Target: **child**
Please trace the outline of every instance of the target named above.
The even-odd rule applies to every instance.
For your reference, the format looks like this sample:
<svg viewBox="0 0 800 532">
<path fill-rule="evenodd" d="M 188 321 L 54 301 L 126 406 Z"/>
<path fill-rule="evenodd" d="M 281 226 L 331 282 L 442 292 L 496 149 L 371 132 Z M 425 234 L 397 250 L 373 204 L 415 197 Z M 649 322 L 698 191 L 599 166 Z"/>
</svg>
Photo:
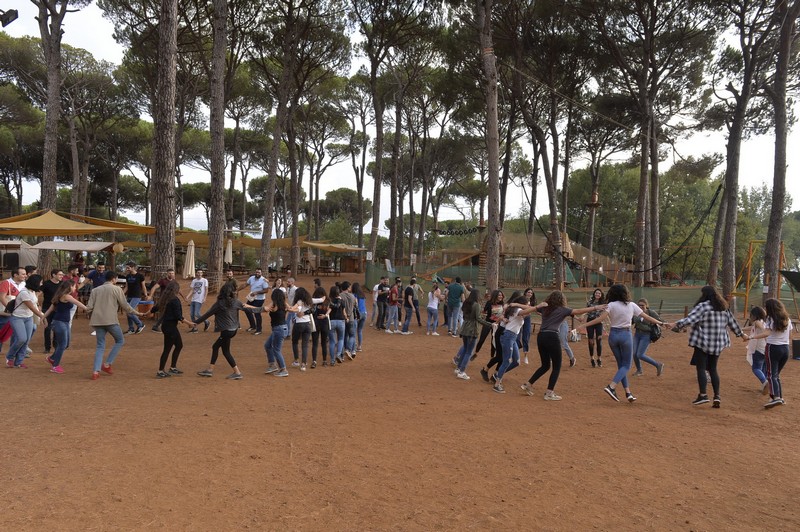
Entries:
<svg viewBox="0 0 800 532">
<path fill-rule="evenodd" d="M 770 401 L 763 406 L 768 409 L 785 404 L 782 395 L 782 385 L 780 379 L 780 373 L 789 358 L 789 343 L 791 324 L 788 314 L 782 302 L 777 299 L 771 298 L 765 302 L 766 323 L 767 331 L 754 335 L 754 338 L 766 338 L 765 354 L 766 360 L 767 377 L 769 384 Z"/>
<path fill-rule="evenodd" d="M 753 374 L 758 378 L 761 385 L 762 395 L 767 393 L 769 383 L 765 374 L 766 368 L 765 350 L 766 342 L 766 338 L 753 338 L 757 335 L 764 333 L 766 329 L 764 321 L 766 315 L 765 310 L 758 306 L 756 306 L 751 309 L 749 316 L 749 320 L 752 324 L 749 335 L 750 339 L 747 346 L 747 360 L 751 363 Z"/>
</svg>

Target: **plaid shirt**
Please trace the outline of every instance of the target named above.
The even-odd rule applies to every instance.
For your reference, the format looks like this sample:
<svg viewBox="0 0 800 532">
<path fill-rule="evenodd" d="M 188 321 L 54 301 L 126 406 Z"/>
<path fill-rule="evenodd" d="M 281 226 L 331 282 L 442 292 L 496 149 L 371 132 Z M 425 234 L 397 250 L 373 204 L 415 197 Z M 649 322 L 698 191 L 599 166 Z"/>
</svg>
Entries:
<svg viewBox="0 0 800 532">
<path fill-rule="evenodd" d="M 710 302 L 704 301 L 693 308 L 687 317 L 675 322 L 674 330 L 679 330 L 687 326 L 693 326 L 689 338 L 689 346 L 697 348 L 711 355 L 717 355 L 724 349 L 730 345 L 730 339 L 727 331 L 729 327 L 739 338 L 743 333 L 741 329 L 729 310 L 721 311 L 714 311 Z"/>
</svg>

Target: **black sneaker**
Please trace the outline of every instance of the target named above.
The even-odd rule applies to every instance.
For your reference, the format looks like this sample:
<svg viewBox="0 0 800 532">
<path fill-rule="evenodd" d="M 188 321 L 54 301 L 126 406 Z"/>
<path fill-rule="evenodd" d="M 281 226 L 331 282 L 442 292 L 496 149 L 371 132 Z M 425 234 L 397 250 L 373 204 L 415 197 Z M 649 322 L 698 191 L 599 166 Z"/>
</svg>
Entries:
<svg viewBox="0 0 800 532">
<path fill-rule="evenodd" d="M 167 373 L 164 371 L 159 370 L 156 375 L 156 378 L 161 379 L 166 378 L 172 376 L 168 373 Z"/>
<path fill-rule="evenodd" d="M 168 371 L 169 374 L 174 375 L 182 375 L 184 372 L 181 370 L 177 368 L 170 368 Z"/>
<path fill-rule="evenodd" d="M 780 398 L 774 398 L 764 405 L 765 410 L 766 409 L 770 409 L 775 407 L 781 405 L 785 404 L 783 400 Z"/>
<path fill-rule="evenodd" d="M 693 405 L 699 405 L 708 403 L 710 401 L 707 395 L 699 394 L 697 398 L 693 401 L 692 402 Z"/>
<path fill-rule="evenodd" d="M 600 358 L 598 358 L 597 361 L 597 366 L 598 368 L 602 368 L 602 362 Z"/>
<path fill-rule="evenodd" d="M 631 403 L 635 402 L 637 398 L 632 394 L 632 393 L 628 392 L 626 393 L 626 397 L 629 403 Z"/>
<path fill-rule="evenodd" d="M 576 362 L 576 358 L 572 357 L 569 362 L 569 366 L 570 368 L 575 366 Z"/>
<path fill-rule="evenodd" d="M 144 330 L 144 326 L 143 326 L 136 329 L 134 334 L 139 334 Z"/>
<path fill-rule="evenodd" d="M 715 408 L 720 408 L 721 401 L 719 396 L 715 396 L 713 399 L 713 402 L 712 407 Z"/>
<path fill-rule="evenodd" d="M 591 366 L 592 368 L 596 368 L 596 363 L 595 359 L 592 358 L 591 361 Z"/>
<path fill-rule="evenodd" d="M 605 393 L 607 393 L 611 398 L 617 402 L 620 402 L 619 398 L 616 393 L 615 389 L 610 387 L 611 386 L 606 386 L 604 389 Z"/>
<path fill-rule="evenodd" d="M 490 380 L 489 375 L 487 370 L 482 368 L 480 371 L 480 373 L 482 377 L 485 382 L 490 382 Z"/>
<path fill-rule="evenodd" d="M 211 322 L 208 321 L 204 322 L 204 331 L 205 333 L 208 329 L 210 325 L 210 323 Z"/>
</svg>

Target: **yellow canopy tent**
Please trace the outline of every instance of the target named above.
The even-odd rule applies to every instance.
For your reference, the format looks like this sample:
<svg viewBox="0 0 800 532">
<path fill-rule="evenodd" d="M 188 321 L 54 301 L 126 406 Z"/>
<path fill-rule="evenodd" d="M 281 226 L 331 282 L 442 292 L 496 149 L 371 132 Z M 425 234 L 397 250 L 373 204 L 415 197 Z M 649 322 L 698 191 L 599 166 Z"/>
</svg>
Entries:
<svg viewBox="0 0 800 532">
<path fill-rule="evenodd" d="M 116 229 L 104 226 L 75 221 L 60 216 L 52 211 L 48 210 L 37 216 L 36 215 L 25 218 L 16 217 L 0 220 L 0 235 L 43 236 L 74 236 L 108 232 Z"/>
<path fill-rule="evenodd" d="M 243 237 L 236 239 L 233 242 L 234 247 L 239 246 L 251 247 L 260 249 L 262 240 L 260 239 Z M 270 249 L 289 249 L 292 245 L 292 238 L 279 238 L 270 240 Z M 305 245 L 306 240 L 306 236 L 299 237 L 299 242 L 301 246 Z"/>
<path fill-rule="evenodd" d="M 112 230 L 136 234 L 153 234 L 156 232 L 155 227 L 144 225 L 134 224 L 109 220 L 86 216 L 62 212 L 58 212 L 58 214 L 65 217 L 112 228 Z"/>
</svg>

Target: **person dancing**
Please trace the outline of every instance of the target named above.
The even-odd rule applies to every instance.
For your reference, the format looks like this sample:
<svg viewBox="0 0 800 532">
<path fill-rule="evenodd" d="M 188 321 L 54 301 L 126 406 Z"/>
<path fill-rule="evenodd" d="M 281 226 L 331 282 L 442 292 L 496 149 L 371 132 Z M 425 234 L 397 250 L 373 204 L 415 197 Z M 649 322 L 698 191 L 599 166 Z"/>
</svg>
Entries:
<svg viewBox="0 0 800 532">
<path fill-rule="evenodd" d="M 184 372 L 177 368 L 177 362 L 183 347 L 182 337 L 178 328 L 178 323 L 189 325 L 195 330 L 197 330 L 192 321 L 185 320 L 182 313 L 182 305 L 179 299 L 180 285 L 176 280 L 170 280 L 162 291 L 158 301 L 151 311 L 151 315 L 158 311 L 162 311 L 161 325 L 160 330 L 163 336 L 163 348 L 156 378 L 161 379 L 176 375 L 180 375 Z M 171 367 L 165 372 L 166 364 L 171 351 Z"/>
<path fill-rule="evenodd" d="M 755 339 L 766 338 L 765 354 L 766 358 L 767 379 L 769 384 L 770 401 L 763 405 L 768 409 L 785 404 L 783 397 L 780 376 L 781 371 L 789 359 L 789 346 L 791 327 L 791 320 L 782 302 L 778 299 L 770 298 L 765 301 L 766 325 L 767 330 L 754 336 Z"/>
<path fill-rule="evenodd" d="M 603 323 L 599 322 L 592 326 L 586 328 L 591 364 L 593 368 L 598 367 L 602 367 L 602 362 L 601 358 L 602 352 Z M 587 302 L 587 307 L 598 306 L 604 304 L 604 296 L 602 290 L 598 288 L 592 292 L 592 295 Z M 595 320 L 600 314 L 599 310 L 594 312 L 589 312 L 586 317 L 587 321 Z M 594 355 L 596 347 L 597 353 L 596 361 Z"/>
<path fill-rule="evenodd" d="M 477 328 L 479 322 L 491 328 L 491 324 L 480 318 L 481 312 L 480 304 L 478 302 L 478 290 L 474 290 L 469 293 L 462 307 L 464 319 L 460 332 L 461 339 L 463 344 L 453 360 L 456 366 L 455 373 L 456 377 L 463 380 L 468 380 L 471 378 L 466 374 L 466 369 L 471 357 L 476 340 L 478 335 Z"/>
<path fill-rule="evenodd" d="M 234 372 L 226 377 L 232 380 L 241 380 L 243 376 L 230 350 L 232 338 L 236 336 L 239 328 L 238 311 L 245 311 L 245 306 L 236 297 L 236 289 L 234 285 L 226 282 L 220 290 L 216 301 L 206 313 L 191 321 L 196 325 L 201 323 L 213 315 L 215 319 L 215 332 L 219 331 L 219 336 L 212 346 L 212 356 L 207 368 L 196 373 L 202 377 L 212 377 L 214 369 L 220 350 Z"/>
<path fill-rule="evenodd" d="M 747 358 L 751 365 L 753 374 L 757 377 L 761 385 L 761 390 L 762 394 L 768 393 L 769 382 L 766 375 L 766 358 L 765 354 L 766 346 L 766 337 L 762 337 L 760 334 L 766 331 L 766 325 L 764 321 L 767 318 L 764 309 L 758 306 L 754 306 L 750 311 L 749 316 L 749 320 L 752 325 L 749 334 L 749 339 L 747 347 Z"/>
<path fill-rule="evenodd" d="M 512 298 L 504 313 L 503 319 L 505 329 L 500 338 L 500 344 L 502 345 L 503 361 L 494 377 L 494 382 L 493 391 L 500 393 L 505 393 L 502 380 L 506 372 L 511 371 L 519 365 L 519 349 L 517 343 L 517 338 L 521 329 L 525 316 L 530 314 L 536 310 L 536 307 L 532 307 L 525 304 L 527 300 L 521 295 Z"/>
<path fill-rule="evenodd" d="M 295 304 L 287 309 L 287 311 L 296 313 L 295 323 L 292 329 L 291 336 L 292 351 L 294 360 L 292 366 L 296 367 L 299 366 L 301 371 L 306 371 L 308 354 L 312 331 L 311 330 L 311 310 L 314 304 L 311 296 L 305 288 L 301 287 L 297 287 L 295 293 Z M 302 339 L 302 364 L 298 359 L 298 345 Z"/>
<path fill-rule="evenodd" d="M 661 376 L 664 369 L 664 364 L 653 359 L 647 355 L 647 350 L 651 342 L 651 334 L 654 325 L 645 321 L 641 316 L 633 319 L 634 332 L 633 341 L 633 354 L 636 371 L 635 376 L 639 376 L 643 375 L 641 362 L 643 361 L 657 368 L 657 376 Z M 650 309 L 647 299 L 642 298 L 638 300 L 638 304 L 646 314 L 655 319 L 660 321 L 660 317 L 654 310 Z"/>
<path fill-rule="evenodd" d="M 289 375 L 285 361 L 282 355 L 282 347 L 284 340 L 289 334 L 287 319 L 288 307 L 287 309 L 286 293 L 281 290 L 273 290 L 271 294 L 271 306 L 265 309 L 269 313 L 271 324 L 271 333 L 264 345 L 264 348 L 267 356 L 268 366 L 265 372 L 267 374 L 272 374 L 277 377 L 286 377 Z"/>
<path fill-rule="evenodd" d="M 532 332 L 532 326 L 531 315 L 527 315 L 524 319 L 522 329 L 520 335 L 520 342 L 523 353 L 523 360 L 525 365 L 529 365 L 528 355 L 530 348 L 530 339 Z M 535 306 L 538 304 L 536 298 L 533 288 L 529 287 L 524 290 L 524 295 L 528 300 L 528 306 Z"/>
<path fill-rule="evenodd" d="M 559 377 L 562 364 L 562 351 L 560 327 L 568 317 L 604 310 L 604 305 L 596 305 L 579 309 L 572 309 L 566 306 L 567 300 L 563 293 L 557 290 L 551 293 L 541 305 L 534 306 L 526 305 L 518 305 L 524 309 L 531 309 L 542 313 L 542 323 L 537 338 L 537 347 L 540 355 L 541 365 L 521 387 L 526 394 L 533 395 L 533 384 L 552 368 L 544 398 L 545 400 L 558 401 L 563 398 L 553 392 Z"/>
<path fill-rule="evenodd" d="M 749 338 L 742 331 L 729 309 L 727 304 L 715 287 L 706 284 L 701 290 L 701 295 L 696 304 L 685 318 L 677 321 L 671 328 L 678 331 L 688 326 L 692 327 L 689 339 L 689 346 L 695 349 L 690 363 L 695 366 L 699 388 L 698 397 L 691 403 L 698 405 L 708 403 L 706 370 L 710 375 L 714 395 L 712 407 L 720 409 L 720 380 L 717 368 L 720 353 L 731 344 L 727 329 L 731 329 L 737 337 Z"/>
<path fill-rule="evenodd" d="M 625 391 L 628 402 L 633 403 L 636 399 L 629 387 L 627 376 L 631 366 L 632 358 L 632 345 L 631 324 L 634 316 L 641 316 L 644 320 L 657 325 L 665 325 L 664 323 L 648 315 L 636 304 L 631 302 L 630 294 L 626 286 L 618 283 L 610 287 L 606 296 L 607 305 L 597 318 L 589 321 L 580 328 L 586 329 L 603 321 L 607 315 L 610 319 L 611 325 L 608 342 L 616 360 L 618 369 L 611 381 L 603 390 L 614 400 L 620 402 L 616 392 L 616 386 L 621 383 Z"/>
<path fill-rule="evenodd" d="M 52 356 L 47 356 L 46 360 L 51 364 L 51 372 L 61 375 L 64 371 L 61 365 L 63 354 L 69 346 L 71 334 L 69 323 L 72 315 L 71 311 L 74 306 L 86 311 L 87 307 L 71 295 L 74 290 L 75 282 L 71 279 L 61 281 L 52 297 L 50 305 L 44 313 L 46 318 L 53 333 L 54 343 L 54 351 Z"/>
<path fill-rule="evenodd" d="M 329 317 L 330 309 L 326 292 L 323 287 L 319 286 L 315 290 L 312 296 L 314 301 L 320 301 L 315 306 L 313 316 L 315 329 L 312 333 L 312 359 L 311 368 L 314 369 L 317 365 L 317 354 L 318 344 L 321 349 L 322 361 L 323 367 L 328 365 L 327 359 L 330 327 Z"/>
</svg>

